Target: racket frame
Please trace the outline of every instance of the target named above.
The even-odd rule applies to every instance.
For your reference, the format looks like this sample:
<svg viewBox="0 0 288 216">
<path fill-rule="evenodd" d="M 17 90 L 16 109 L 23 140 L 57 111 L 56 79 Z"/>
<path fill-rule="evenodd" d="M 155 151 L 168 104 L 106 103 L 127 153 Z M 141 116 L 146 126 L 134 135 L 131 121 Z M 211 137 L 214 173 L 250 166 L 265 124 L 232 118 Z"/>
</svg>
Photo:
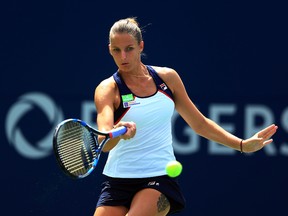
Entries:
<svg viewBox="0 0 288 216">
<path fill-rule="evenodd" d="M 63 172 L 73 179 L 81 179 L 86 177 L 91 174 L 94 169 L 95 169 L 97 165 L 103 148 L 107 142 L 111 139 L 122 135 L 126 133 L 127 129 L 126 127 L 122 126 L 118 128 L 114 129 L 110 131 L 104 132 L 94 128 L 86 123 L 85 121 L 79 119 L 71 118 L 72 119 L 67 119 L 59 123 L 56 127 L 53 136 L 53 146 L 54 154 L 56 158 L 58 164 Z M 91 135 L 94 141 L 95 146 L 95 156 L 93 157 L 93 161 L 91 166 L 87 171 L 87 172 L 81 175 L 76 175 L 72 173 L 66 168 L 61 159 L 61 157 L 58 151 L 58 134 L 62 126 L 68 123 L 69 122 L 73 122 L 78 123 L 82 126 L 86 128 Z M 98 139 L 97 141 L 99 135 L 106 137 L 99 144 Z M 90 150 L 93 151 L 93 149 Z"/>
</svg>

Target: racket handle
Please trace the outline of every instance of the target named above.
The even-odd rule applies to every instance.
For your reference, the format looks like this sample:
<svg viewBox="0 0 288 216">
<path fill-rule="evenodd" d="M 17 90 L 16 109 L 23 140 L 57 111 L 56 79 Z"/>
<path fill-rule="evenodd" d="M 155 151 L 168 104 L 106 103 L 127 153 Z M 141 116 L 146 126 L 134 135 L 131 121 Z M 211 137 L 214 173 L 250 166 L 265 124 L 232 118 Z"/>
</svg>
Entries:
<svg viewBox="0 0 288 216">
<path fill-rule="evenodd" d="M 122 135 L 126 133 L 127 129 L 125 126 L 120 126 L 122 127 L 119 127 L 115 129 L 112 130 L 109 134 L 110 138 L 114 138 Z"/>
</svg>

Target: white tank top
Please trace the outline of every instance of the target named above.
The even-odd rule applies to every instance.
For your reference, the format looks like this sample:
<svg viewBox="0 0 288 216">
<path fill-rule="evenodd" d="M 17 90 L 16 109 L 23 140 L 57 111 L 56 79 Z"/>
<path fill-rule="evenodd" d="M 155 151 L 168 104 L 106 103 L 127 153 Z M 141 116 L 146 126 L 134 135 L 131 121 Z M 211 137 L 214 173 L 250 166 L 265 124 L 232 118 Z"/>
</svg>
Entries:
<svg viewBox="0 0 288 216">
<path fill-rule="evenodd" d="M 131 92 L 127 92 L 127 87 L 122 79 L 120 83 L 115 78 L 116 74 L 120 80 L 121 79 L 118 73 L 115 73 L 114 78 L 117 83 L 122 97 L 122 103 L 121 105 L 123 110 L 122 114 L 118 119 L 118 121 L 133 121 L 136 125 L 136 133 L 134 137 L 128 140 L 120 140 L 118 144 L 110 151 L 104 168 L 103 174 L 111 177 L 124 178 L 139 178 L 159 176 L 166 174 L 165 169 L 167 163 L 172 160 L 175 160 L 172 143 L 171 120 L 174 110 L 174 101 L 167 92 L 168 88 L 167 86 L 150 66 L 147 67 L 155 82 L 158 89 L 154 95 L 144 98 L 135 96 Z M 122 87 L 118 85 L 122 85 L 126 88 L 125 95 L 122 95 L 121 90 Z"/>
</svg>

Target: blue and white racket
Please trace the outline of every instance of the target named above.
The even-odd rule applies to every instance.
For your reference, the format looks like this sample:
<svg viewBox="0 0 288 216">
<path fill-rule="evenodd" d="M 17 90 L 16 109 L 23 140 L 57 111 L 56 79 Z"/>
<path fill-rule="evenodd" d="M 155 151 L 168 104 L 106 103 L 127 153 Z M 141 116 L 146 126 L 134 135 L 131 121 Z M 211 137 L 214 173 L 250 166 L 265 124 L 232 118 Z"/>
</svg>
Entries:
<svg viewBox="0 0 288 216">
<path fill-rule="evenodd" d="M 69 176 L 73 178 L 83 178 L 89 175 L 96 167 L 100 157 L 103 148 L 109 139 L 117 137 L 122 135 L 126 133 L 127 128 L 123 126 L 112 130 L 108 132 L 102 132 L 90 126 L 82 120 L 76 119 L 67 119 L 57 125 L 53 137 L 53 149 L 58 163 L 63 171 Z M 98 135 L 106 137 L 99 144 L 98 140 Z"/>
</svg>

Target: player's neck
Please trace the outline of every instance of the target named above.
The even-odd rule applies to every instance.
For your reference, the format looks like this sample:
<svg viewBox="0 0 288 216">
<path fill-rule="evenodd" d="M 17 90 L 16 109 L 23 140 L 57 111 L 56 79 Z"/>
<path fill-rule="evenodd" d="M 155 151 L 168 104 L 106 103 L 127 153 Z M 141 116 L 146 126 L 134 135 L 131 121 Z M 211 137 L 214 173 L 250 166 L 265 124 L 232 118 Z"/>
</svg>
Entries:
<svg viewBox="0 0 288 216">
<path fill-rule="evenodd" d="M 137 78 L 146 78 L 151 77 L 149 72 L 146 66 L 142 63 L 138 66 L 140 67 L 135 68 L 135 70 L 133 70 L 125 72 L 121 72 L 121 75 L 127 79 L 128 78 L 129 80 L 129 77 L 134 78 L 132 77 Z"/>
</svg>

